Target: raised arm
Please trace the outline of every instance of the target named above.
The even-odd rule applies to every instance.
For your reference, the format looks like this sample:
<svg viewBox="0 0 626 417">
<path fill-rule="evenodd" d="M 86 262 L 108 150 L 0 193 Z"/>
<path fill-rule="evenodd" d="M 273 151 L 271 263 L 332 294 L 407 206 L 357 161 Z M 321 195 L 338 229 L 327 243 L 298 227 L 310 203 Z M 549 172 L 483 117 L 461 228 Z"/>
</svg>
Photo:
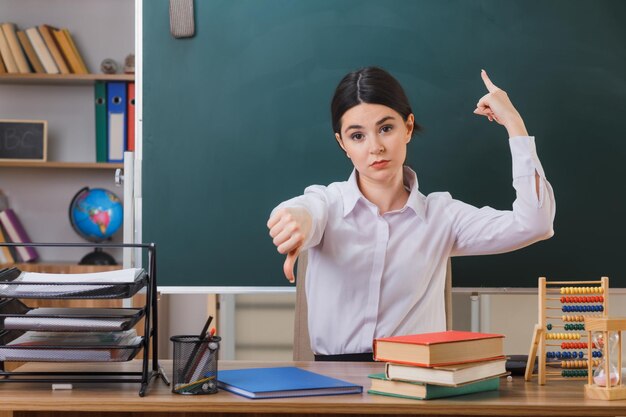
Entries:
<svg viewBox="0 0 626 417">
<path fill-rule="evenodd" d="M 446 208 L 451 217 L 455 240 L 452 256 L 501 253 L 521 248 L 539 240 L 546 239 L 553 235 L 553 222 L 555 215 L 555 200 L 552 188 L 546 178 L 537 154 L 533 137 L 529 137 L 523 120 L 504 91 L 494 85 L 483 69 L 481 76 L 488 91 L 478 102 L 474 113 L 483 116 L 504 126 L 508 131 L 513 164 L 513 185 L 516 191 L 516 199 L 511 210 L 496 210 L 490 207 L 477 208 L 454 199 Z"/>
</svg>

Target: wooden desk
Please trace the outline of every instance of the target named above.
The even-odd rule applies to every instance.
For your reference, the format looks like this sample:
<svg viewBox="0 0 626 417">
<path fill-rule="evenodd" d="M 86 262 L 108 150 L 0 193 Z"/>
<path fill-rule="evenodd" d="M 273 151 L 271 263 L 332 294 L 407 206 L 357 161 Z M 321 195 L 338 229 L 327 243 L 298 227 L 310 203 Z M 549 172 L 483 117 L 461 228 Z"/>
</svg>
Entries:
<svg viewBox="0 0 626 417">
<path fill-rule="evenodd" d="M 236 415 L 332 415 L 397 414 L 431 415 L 568 416 L 609 416 L 626 415 L 626 401 L 610 401 L 588 400 L 583 397 L 583 381 L 557 381 L 540 388 L 535 382 L 526 383 L 522 377 L 515 377 L 512 383 L 502 379 L 500 390 L 445 399 L 426 401 L 407 400 L 366 394 L 293 398 L 285 399 L 251 400 L 223 391 L 210 395 L 185 396 L 171 393 L 170 388 L 160 381 L 151 384 L 145 397 L 138 397 L 138 384 L 74 384 L 74 391 L 51 391 L 50 384 L 0 383 L 0 417 L 47 416 L 148 416 Z M 302 368 L 363 385 L 366 391 L 369 387 L 368 373 L 382 372 L 383 364 L 356 363 L 274 362 L 270 363 L 221 361 L 218 369 L 227 369 L 260 366 L 283 366 L 294 365 Z M 135 362 L 114 364 L 118 369 L 132 370 L 139 369 L 139 364 Z M 45 369 L 47 364 L 29 364 L 24 366 L 24 370 Z M 165 370 L 171 375 L 171 361 L 162 361 Z"/>
</svg>

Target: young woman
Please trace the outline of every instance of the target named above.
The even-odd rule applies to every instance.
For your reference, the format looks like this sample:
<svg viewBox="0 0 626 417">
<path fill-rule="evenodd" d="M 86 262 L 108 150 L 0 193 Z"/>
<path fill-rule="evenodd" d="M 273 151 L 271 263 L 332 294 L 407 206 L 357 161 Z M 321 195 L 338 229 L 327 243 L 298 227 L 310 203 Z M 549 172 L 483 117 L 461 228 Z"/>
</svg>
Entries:
<svg viewBox="0 0 626 417">
<path fill-rule="evenodd" d="M 511 211 L 500 211 L 489 207 L 477 208 L 452 198 L 449 193 L 440 192 L 424 195 L 419 192 L 416 173 L 404 165 L 407 145 L 419 129 L 404 90 L 395 78 L 381 68 L 367 67 L 346 75 L 338 85 L 331 104 L 332 122 L 336 140 L 355 167 L 348 181 L 308 187 L 302 195 L 284 202 L 274 209 L 267 225 L 279 252 L 287 255 L 284 267 L 285 274 L 292 283 L 294 263 L 300 251 L 309 250 L 306 285 L 311 346 L 317 360 L 370 360 L 373 338 L 445 330 L 444 288 L 447 261 L 450 256 L 482 255 L 511 251 L 551 237 L 555 208 L 553 193 L 537 156 L 533 137 L 528 136 L 524 123 L 505 92 L 494 85 L 483 70 L 481 75 L 488 92 L 478 102 L 474 112 L 507 128 L 513 161 L 513 185 L 517 194 Z"/>
</svg>

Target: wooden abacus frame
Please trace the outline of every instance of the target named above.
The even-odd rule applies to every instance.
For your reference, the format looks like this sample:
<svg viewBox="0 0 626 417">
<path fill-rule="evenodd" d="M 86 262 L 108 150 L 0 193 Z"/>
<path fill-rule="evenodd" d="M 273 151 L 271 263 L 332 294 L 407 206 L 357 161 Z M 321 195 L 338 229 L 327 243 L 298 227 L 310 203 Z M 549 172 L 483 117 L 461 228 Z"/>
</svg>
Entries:
<svg viewBox="0 0 626 417">
<path fill-rule="evenodd" d="M 545 277 L 540 277 L 538 281 L 538 322 L 535 326 L 525 373 L 525 380 L 530 381 L 533 375 L 538 375 L 538 381 L 539 385 L 545 385 L 547 380 L 564 378 L 560 373 L 546 372 L 546 339 L 549 332 L 547 328 L 548 319 L 562 321 L 562 317 L 556 317 L 549 312 L 562 309 L 548 305 L 554 301 L 560 301 L 560 297 L 554 298 L 549 295 L 566 296 L 584 294 L 603 295 L 602 302 L 594 303 L 603 305 L 602 312 L 576 312 L 583 316 L 590 314 L 600 317 L 606 317 L 608 313 L 608 296 L 609 282 L 608 277 L 603 277 L 597 281 L 547 281 Z M 533 373 L 536 356 L 538 360 L 538 368 L 537 373 Z M 568 379 L 587 380 L 585 376 L 566 378 Z M 587 338 L 587 332 L 581 331 L 580 336 Z M 586 361 L 593 361 L 591 357 L 587 357 Z M 580 349 L 588 353 L 586 347 Z M 561 288 L 548 288 L 561 285 Z M 585 338 L 585 345 L 589 342 Z M 586 288 L 591 288 L 591 292 Z M 588 369 L 584 367 L 579 369 Z"/>
</svg>

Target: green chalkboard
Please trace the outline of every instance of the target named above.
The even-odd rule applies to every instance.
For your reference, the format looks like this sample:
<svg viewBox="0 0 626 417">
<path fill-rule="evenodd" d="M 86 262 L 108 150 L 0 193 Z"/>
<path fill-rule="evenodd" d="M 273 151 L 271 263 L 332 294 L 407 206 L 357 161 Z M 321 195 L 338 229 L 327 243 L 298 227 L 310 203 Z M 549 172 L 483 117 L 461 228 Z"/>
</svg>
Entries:
<svg viewBox="0 0 626 417">
<path fill-rule="evenodd" d="M 307 185 L 346 180 L 353 168 L 335 143 L 330 124 L 329 103 L 336 84 L 346 72 L 368 65 L 382 66 L 396 76 L 405 87 L 424 132 L 410 143 L 408 162 L 417 171 L 423 193 L 447 190 L 456 198 L 475 205 L 509 209 L 514 199 L 511 175 L 511 161 L 505 129 L 472 114 L 476 101 L 486 93 L 478 72 L 485 67 L 496 84 L 507 90 L 536 139 L 539 154 L 558 201 L 554 238 L 510 254 L 454 259 L 452 284 L 457 287 L 534 287 L 540 274 L 555 279 L 592 279 L 608 274 L 612 286 L 626 286 L 623 261 L 626 208 L 623 184 L 626 170 L 626 2 L 605 0 L 517 1 L 428 0 L 204 0 L 195 2 L 196 36 L 177 40 L 169 32 L 168 0 L 151 0 L 143 5 L 143 240 L 158 243 L 159 284 L 171 286 L 285 286 L 281 256 L 275 251 L 265 225 L 271 209 L 281 201 L 301 193 Z"/>
</svg>

